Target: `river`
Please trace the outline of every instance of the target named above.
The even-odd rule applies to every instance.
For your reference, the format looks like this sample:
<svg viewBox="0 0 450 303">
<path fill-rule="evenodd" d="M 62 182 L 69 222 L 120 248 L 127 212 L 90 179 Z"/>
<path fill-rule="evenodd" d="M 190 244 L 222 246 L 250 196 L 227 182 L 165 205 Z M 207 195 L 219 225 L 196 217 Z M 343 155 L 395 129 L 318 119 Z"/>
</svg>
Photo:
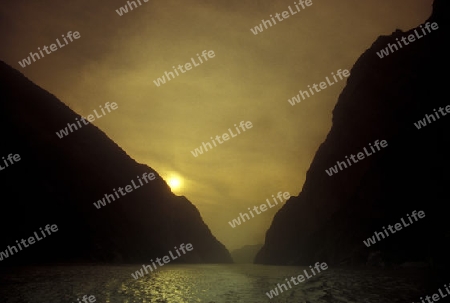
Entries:
<svg viewBox="0 0 450 303">
<path fill-rule="evenodd" d="M 426 285 L 427 278 L 424 270 L 414 269 L 364 269 L 330 268 L 285 291 L 270 301 L 266 293 L 281 283 L 286 283 L 285 279 L 302 274 L 306 267 L 286 266 L 272 266 L 232 264 L 228 265 L 172 265 L 168 264 L 154 272 L 135 280 L 131 275 L 143 265 L 76 265 L 43 266 L 14 268 L 1 268 L 0 273 L 0 298 L 2 303 L 78 303 L 77 298 L 81 299 L 84 295 L 95 296 L 96 302 L 117 303 L 135 303 L 162 302 L 191 303 L 197 302 L 212 303 L 236 303 L 286 302 L 293 303 L 351 302 L 366 303 L 420 302 L 419 297 L 427 294 Z"/>
</svg>

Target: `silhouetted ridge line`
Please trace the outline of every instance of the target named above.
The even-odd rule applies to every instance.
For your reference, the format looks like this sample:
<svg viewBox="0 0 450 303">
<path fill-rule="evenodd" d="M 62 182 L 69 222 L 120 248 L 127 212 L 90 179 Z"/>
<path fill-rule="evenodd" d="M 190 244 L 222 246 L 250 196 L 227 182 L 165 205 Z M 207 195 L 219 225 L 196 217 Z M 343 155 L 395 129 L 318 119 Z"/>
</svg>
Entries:
<svg viewBox="0 0 450 303">
<path fill-rule="evenodd" d="M 333 125 L 326 139 L 319 148 L 307 173 L 305 184 L 298 197 L 292 197 L 275 216 L 271 226 L 267 232 L 265 244 L 255 257 L 255 263 L 307 265 L 317 260 L 323 260 L 330 264 L 375 265 L 397 265 L 406 262 L 426 262 L 442 273 L 448 272 L 450 249 L 448 245 L 450 230 L 448 223 L 445 200 L 448 195 L 446 191 L 450 180 L 449 169 L 450 139 L 448 135 L 450 119 L 441 119 L 418 131 L 414 123 L 434 110 L 446 106 L 449 101 L 441 96 L 447 96 L 446 69 L 449 59 L 444 46 L 449 35 L 448 24 L 449 2 L 444 0 L 435 1 L 432 16 L 426 21 L 439 23 L 438 30 L 381 60 L 375 53 L 397 38 L 410 34 L 397 31 L 390 36 L 379 37 L 373 44 L 357 61 L 333 111 Z M 377 230 L 407 213 L 415 210 L 423 210 L 426 214 L 420 225 L 413 226 L 368 248 L 362 243 Z M 344 155 L 355 153 L 367 143 L 382 138 L 389 142 L 389 148 L 331 177 L 323 172 Z"/>
<path fill-rule="evenodd" d="M 55 134 L 63 125 L 80 117 L 55 97 L 31 82 L 20 73 L 4 63 L 0 61 L 0 105 L 2 137 L 1 154 L 18 153 L 21 158 L 20 162 L 0 173 L 0 181 L 4 189 L 2 202 L 6 205 L 1 214 L 13 220 L 0 220 L 0 227 L 3 232 L 0 243 L 0 251 L 9 244 L 48 222 L 55 222 L 59 229 L 58 233 L 40 244 L 2 261 L 0 265 L 19 263 L 84 262 L 146 262 L 154 256 L 163 254 L 181 242 L 190 243 L 196 247 L 195 251 L 175 261 L 215 263 L 232 262 L 230 255 L 223 245 L 217 241 L 203 221 L 197 209 L 186 198 L 175 196 L 155 170 L 133 160 L 114 142 L 95 126 L 90 123 L 61 141 Z M 140 189 L 128 194 L 100 211 L 91 205 L 110 190 L 122 186 L 143 173 L 154 173 L 156 178 Z"/>
</svg>

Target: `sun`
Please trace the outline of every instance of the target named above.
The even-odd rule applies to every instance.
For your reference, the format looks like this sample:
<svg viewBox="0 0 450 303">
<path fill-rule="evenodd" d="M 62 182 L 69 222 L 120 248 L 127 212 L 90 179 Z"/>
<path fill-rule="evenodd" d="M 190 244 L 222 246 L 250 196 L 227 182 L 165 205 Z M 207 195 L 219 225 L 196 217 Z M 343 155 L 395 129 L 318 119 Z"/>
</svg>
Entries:
<svg viewBox="0 0 450 303">
<path fill-rule="evenodd" d="M 169 177 L 167 182 L 170 187 L 173 191 L 176 191 L 180 189 L 182 185 L 182 182 L 180 178 L 175 176 L 170 176 L 172 177 Z"/>
</svg>

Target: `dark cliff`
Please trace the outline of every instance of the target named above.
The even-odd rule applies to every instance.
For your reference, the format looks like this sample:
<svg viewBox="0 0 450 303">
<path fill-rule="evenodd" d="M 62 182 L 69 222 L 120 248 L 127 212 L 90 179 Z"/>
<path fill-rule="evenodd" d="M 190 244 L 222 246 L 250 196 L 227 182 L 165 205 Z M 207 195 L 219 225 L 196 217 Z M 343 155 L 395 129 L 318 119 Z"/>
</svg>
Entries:
<svg viewBox="0 0 450 303">
<path fill-rule="evenodd" d="M 230 254 L 221 243 L 217 241 L 203 221 L 196 207 L 184 197 L 174 195 L 168 186 L 154 170 L 133 160 L 116 144 L 94 125 L 88 124 L 61 139 L 55 133 L 80 117 L 54 96 L 32 83 L 20 73 L 0 61 L 0 121 L 1 137 L 0 158 L 9 154 L 20 154 L 21 160 L 0 172 L 2 210 L 0 224 L 1 231 L 0 250 L 4 250 L 9 245 L 16 245 L 16 240 L 26 239 L 47 224 L 57 224 L 59 231 L 4 260 L 0 264 L 59 262 L 149 262 L 151 258 L 166 256 L 168 251 L 183 243 L 192 243 L 194 249 L 179 259 L 183 262 L 227 263 L 232 261 Z M 155 173 L 156 179 L 99 209 L 92 204 L 119 187 L 127 185 L 145 173 Z"/>
<path fill-rule="evenodd" d="M 447 211 L 450 162 L 447 158 L 450 154 L 450 113 L 419 130 L 413 125 L 435 109 L 449 105 L 447 84 L 448 48 L 446 44 L 449 34 L 448 24 L 449 4 L 446 0 L 434 2 L 432 15 L 428 21 L 438 23 L 438 29 L 381 59 L 376 52 L 412 33 L 398 30 L 390 36 L 382 36 L 357 60 L 333 111 L 332 127 L 326 139 L 319 148 L 307 173 L 306 181 L 298 197 L 292 197 L 275 216 L 266 236 L 265 244 L 255 258 L 255 263 L 309 265 L 319 261 L 325 261 L 331 264 L 370 264 L 370 256 L 376 254 L 382 257 L 378 264 L 395 265 L 411 261 L 427 262 L 431 265 L 441 267 L 448 266 L 450 227 Z M 362 242 L 384 227 L 399 222 L 414 210 L 425 212 L 426 217 L 368 248 Z M 387 140 L 388 147 L 331 176 L 324 171 L 351 154 L 357 154 L 376 140 Z"/>
</svg>

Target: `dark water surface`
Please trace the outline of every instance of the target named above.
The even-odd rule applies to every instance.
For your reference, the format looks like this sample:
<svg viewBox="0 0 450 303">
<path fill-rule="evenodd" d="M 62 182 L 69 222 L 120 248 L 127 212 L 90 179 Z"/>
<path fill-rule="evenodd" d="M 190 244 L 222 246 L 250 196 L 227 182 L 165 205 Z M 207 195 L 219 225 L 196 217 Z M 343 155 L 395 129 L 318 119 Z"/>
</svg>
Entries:
<svg viewBox="0 0 450 303">
<path fill-rule="evenodd" d="M 98 302 L 114 303 L 155 302 L 174 302 L 187 303 L 200 302 L 211 303 L 240 302 L 244 303 L 269 302 L 315 303 L 330 302 L 386 303 L 395 302 L 420 302 L 419 297 L 428 293 L 425 287 L 426 271 L 414 269 L 407 270 L 355 269 L 331 268 L 300 284 L 289 289 L 270 301 L 266 294 L 279 283 L 285 283 L 285 278 L 301 275 L 306 267 L 246 265 L 169 265 L 136 280 L 130 274 L 143 267 L 136 265 L 108 266 L 75 266 L 29 267 L 17 269 L 0 269 L 0 303 L 64 303 L 75 302 L 84 295 L 94 295 Z"/>
</svg>

